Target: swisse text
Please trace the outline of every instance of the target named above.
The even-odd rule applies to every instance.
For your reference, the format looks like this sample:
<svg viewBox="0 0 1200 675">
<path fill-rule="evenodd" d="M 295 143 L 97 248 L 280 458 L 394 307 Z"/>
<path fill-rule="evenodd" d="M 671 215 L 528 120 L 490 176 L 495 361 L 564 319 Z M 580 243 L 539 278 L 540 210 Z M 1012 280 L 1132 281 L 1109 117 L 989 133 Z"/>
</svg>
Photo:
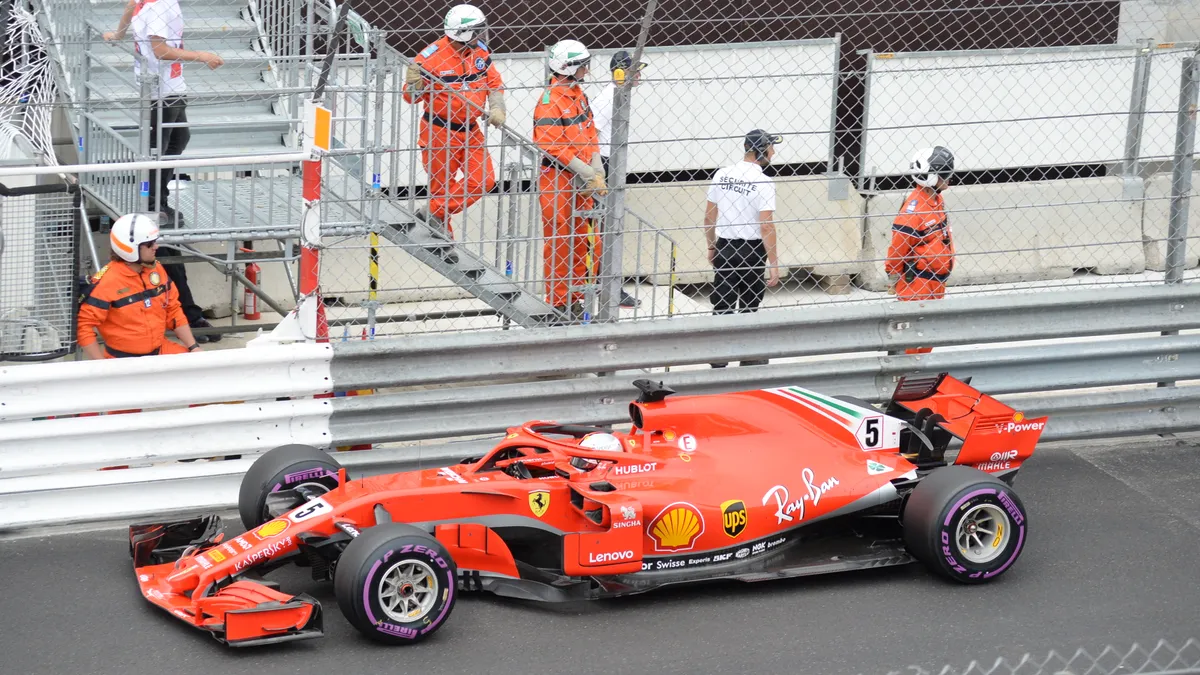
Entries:
<svg viewBox="0 0 1200 675">
<path fill-rule="evenodd" d="M 624 550 L 626 551 L 597 553 L 589 552 L 589 563 L 597 564 L 621 562 L 634 559 L 634 554 L 632 550 Z"/>
<path fill-rule="evenodd" d="M 657 461 L 638 465 L 617 465 L 612 471 L 614 475 L 630 475 L 648 473 L 654 471 L 657 466 Z"/>
</svg>

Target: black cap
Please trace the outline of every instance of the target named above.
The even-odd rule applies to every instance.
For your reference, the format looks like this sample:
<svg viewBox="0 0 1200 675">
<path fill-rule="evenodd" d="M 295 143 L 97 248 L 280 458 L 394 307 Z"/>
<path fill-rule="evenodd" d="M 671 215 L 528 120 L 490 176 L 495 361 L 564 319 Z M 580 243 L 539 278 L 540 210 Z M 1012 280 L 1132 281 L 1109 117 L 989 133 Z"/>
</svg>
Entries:
<svg viewBox="0 0 1200 675">
<path fill-rule="evenodd" d="M 769 146 L 778 144 L 782 142 L 782 135 L 778 134 L 773 134 L 761 129 L 754 129 L 746 134 L 744 141 L 744 147 L 747 152 L 752 151 L 765 152 Z"/>
<path fill-rule="evenodd" d="M 615 53 L 610 60 L 610 72 L 619 68 L 626 70 L 630 69 L 633 64 L 631 55 L 628 51 L 622 50 Z M 639 71 L 647 65 L 645 62 L 639 62 Z"/>
</svg>

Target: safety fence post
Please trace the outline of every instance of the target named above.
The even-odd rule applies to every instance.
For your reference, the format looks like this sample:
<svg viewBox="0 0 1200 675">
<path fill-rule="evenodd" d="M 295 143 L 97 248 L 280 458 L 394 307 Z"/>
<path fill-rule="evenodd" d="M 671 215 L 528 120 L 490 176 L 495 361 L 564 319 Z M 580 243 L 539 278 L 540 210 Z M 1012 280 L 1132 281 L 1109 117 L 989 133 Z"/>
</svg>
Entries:
<svg viewBox="0 0 1200 675">
<path fill-rule="evenodd" d="M 1197 67 L 1200 60 L 1193 56 L 1184 59 L 1182 64 L 1180 94 L 1177 118 L 1175 147 L 1168 227 L 1165 281 L 1168 285 L 1181 283 L 1186 262 L 1186 243 L 1193 171 L 1195 167 L 1194 148 L 1198 86 Z M 1156 383 L 1159 388 L 1176 386 L 1174 381 Z M 1161 331 L 1162 335 L 1177 335 L 1179 331 Z"/>
<path fill-rule="evenodd" d="M 654 0 L 649 0 L 644 14 L 632 59 L 633 67 L 630 74 L 620 86 L 616 87 L 614 95 L 609 180 L 609 194 L 602 237 L 602 248 L 599 279 L 599 305 L 597 316 L 598 322 L 612 322 L 618 318 L 620 297 L 623 285 L 622 245 L 626 197 L 625 193 L 630 114 L 634 77 L 648 38 L 649 31 L 658 2 Z"/>
<path fill-rule="evenodd" d="M 1153 56 L 1153 40 L 1139 40 L 1132 87 L 1125 144 L 1125 153 L 1122 163 L 1121 174 L 1124 181 L 1123 195 L 1128 199 L 1142 199 L 1144 195 L 1140 177 L 1141 163 L 1139 158 L 1146 115 L 1146 104 L 1149 91 L 1151 65 Z"/>
<path fill-rule="evenodd" d="M 1173 168 L 1172 187 L 1169 216 L 1166 264 L 1166 284 L 1177 284 L 1181 282 L 1185 265 L 1186 245 L 1192 176 L 1195 166 L 1194 158 L 1198 85 L 1197 65 L 1200 61 L 1195 55 L 1183 60 Z"/>
</svg>

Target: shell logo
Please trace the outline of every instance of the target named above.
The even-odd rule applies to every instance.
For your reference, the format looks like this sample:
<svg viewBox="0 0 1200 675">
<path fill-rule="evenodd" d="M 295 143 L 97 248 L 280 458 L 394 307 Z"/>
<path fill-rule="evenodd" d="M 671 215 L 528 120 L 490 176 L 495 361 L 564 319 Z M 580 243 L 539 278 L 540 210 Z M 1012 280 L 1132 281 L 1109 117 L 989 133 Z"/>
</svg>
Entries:
<svg viewBox="0 0 1200 675">
<path fill-rule="evenodd" d="M 1019 423 L 1023 421 L 1025 417 L 1023 412 L 1015 412 L 1013 416 L 1013 422 Z"/>
<path fill-rule="evenodd" d="M 288 526 L 287 520 L 282 519 L 276 519 L 262 526 L 255 531 L 255 535 L 262 539 L 277 536 L 286 530 Z"/>
<path fill-rule="evenodd" d="M 694 505 L 684 502 L 676 502 L 665 507 L 651 522 L 648 528 L 649 535 L 654 542 L 656 551 L 671 551 L 690 550 L 705 528 L 704 517 Z"/>
</svg>

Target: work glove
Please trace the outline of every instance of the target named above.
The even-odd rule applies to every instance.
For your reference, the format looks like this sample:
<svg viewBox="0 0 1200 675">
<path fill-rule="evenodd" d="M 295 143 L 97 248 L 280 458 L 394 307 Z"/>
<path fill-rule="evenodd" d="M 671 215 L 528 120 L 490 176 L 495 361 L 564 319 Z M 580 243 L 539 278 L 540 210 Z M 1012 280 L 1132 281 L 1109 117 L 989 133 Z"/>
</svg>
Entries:
<svg viewBox="0 0 1200 675">
<path fill-rule="evenodd" d="M 411 88 L 416 88 L 423 79 L 420 68 L 416 63 L 411 63 L 406 67 L 405 78 L 405 84 Z"/>
<path fill-rule="evenodd" d="M 502 91 L 491 91 L 488 96 L 488 103 L 489 111 L 488 122 L 495 127 L 500 127 L 505 123 L 506 117 L 506 107 Z"/>
<path fill-rule="evenodd" d="M 587 181 L 585 191 L 585 196 L 596 196 L 603 197 L 608 194 L 607 187 L 604 176 L 600 173 L 595 173 L 592 178 Z"/>
</svg>

